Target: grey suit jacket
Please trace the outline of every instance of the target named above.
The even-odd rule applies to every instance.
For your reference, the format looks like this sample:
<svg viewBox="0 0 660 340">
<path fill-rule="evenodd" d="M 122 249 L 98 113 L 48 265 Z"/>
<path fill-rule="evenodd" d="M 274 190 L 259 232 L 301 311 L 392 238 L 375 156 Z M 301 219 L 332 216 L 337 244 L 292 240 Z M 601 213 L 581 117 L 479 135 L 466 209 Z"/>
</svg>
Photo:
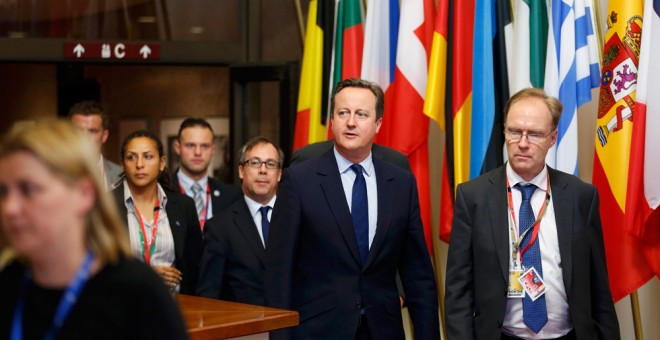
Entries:
<svg viewBox="0 0 660 340">
<path fill-rule="evenodd" d="M 455 212 L 451 235 L 447 264 L 445 306 L 448 339 L 500 339 L 506 306 L 509 263 L 509 250 L 506 181 L 506 170 L 504 166 L 458 186 L 456 193 Z M 619 327 L 609 287 L 600 218 L 598 193 L 592 185 L 583 182 L 574 176 L 548 168 L 555 213 L 563 279 L 567 295 L 570 315 L 578 339 L 619 339 Z"/>
<path fill-rule="evenodd" d="M 115 163 L 104 158 L 105 176 L 105 180 L 109 191 L 117 187 L 121 182 L 121 175 L 123 172 L 123 167 Z"/>
</svg>

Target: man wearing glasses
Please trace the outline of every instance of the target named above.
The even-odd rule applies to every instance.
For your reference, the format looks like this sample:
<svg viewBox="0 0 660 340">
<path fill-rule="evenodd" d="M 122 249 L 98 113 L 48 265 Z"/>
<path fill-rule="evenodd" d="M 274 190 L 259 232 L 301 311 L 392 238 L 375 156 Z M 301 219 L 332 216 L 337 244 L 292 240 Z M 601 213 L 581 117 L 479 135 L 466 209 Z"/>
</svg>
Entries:
<svg viewBox="0 0 660 340">
<path fill-rule="evenodd" d="M 503 166 L 457 187 L 454 216 L 447 263 L 445 304 L 448 339 L 619 339 L 619 327 L 609 287 L 599 209 L 598 193 L 596 188 L 571 175 L 549 168 L 545 162 L 546 155 L 558 138 L 557 128 L 563 105 L 555 98 L 547 96 L 542 89 L 527 88 L 513 95 L 505 106 L 505 134 L 508 162 Z M 536 286 L 544 290 L 533 291 Z"/>
<path fill-rule="evenodd" d="M 208 176 L 208 171 L 215 149 L 213 129 L 207 121 L 201 118 L 187 118 L 181 123 L 177 139 L 174 143 L 174 149 L 180 160 L 180 168 L 173 173 L 172 180 L 172 189 L 187 195 L 194 200 L 200 222 L 200 226 L 204 231 L 206 221 L 223 210 L 242 196 L 239 187 L 223 183 Z"/>
<path fill-rule="evenodd" d="M 250 304 L 265 305 L 263 286 L 264 263 L 270 228 L 270 219 L 276 198 L 276 194 L 281 175 L 284 158 L 282 150 L 265 137 L 254 137 L 241 148 L 238 170 L 242 183 L 243 199 L 239 199 L 227 209 L 208 221 L 205 233 L 205 242 L 197 291 L 199 296 Z"/>
</svg>

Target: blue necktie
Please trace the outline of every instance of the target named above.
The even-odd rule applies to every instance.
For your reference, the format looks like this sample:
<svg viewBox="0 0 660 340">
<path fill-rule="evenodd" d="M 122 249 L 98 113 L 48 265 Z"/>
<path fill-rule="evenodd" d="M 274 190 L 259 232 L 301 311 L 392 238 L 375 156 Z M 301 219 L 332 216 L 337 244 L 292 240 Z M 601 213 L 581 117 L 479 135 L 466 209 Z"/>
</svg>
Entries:
<svg viewBox="0 0 660 340">
<path fill-rule="evenodd" d="M 363 173 L 363 167 L 359 164 L 353 164 L 350 168 L 355 172 L 356 176 L 353 186 L 352 193 L 351 215 L 361 262 L 363 265 L 369 252 L 368 235 L 369 230 L 368 211 L 368 203 L 366 183 Z"/>
<path fill-rule="evenodd" d="M 547 314 L 545 295 L 541 296 L 534 301 L 527 295 L 523 298 L 523 321 L 533 332 L 538 333 L 548 321 Z M 519 213 L 520 234 L 531 227 L 535 220 L 534 213 L 530 201 L 533 194 L 537 187 L 533 184 L 521 185 L 518 182 L 514 187 L 521 191 L 522 197 Z M 527 250 L 523 256 L 522 263 L 526 271 L 530 267 L 535 268 L 541 278 L 543 277 L 539 241 L 538 236 L 535 241 Z M 528 244 L 533 232 L 531 229 L 526 235 L 523 241 L 520 245 L 521 250 Z"/>
<path fill-rule="evenodd" d="M 268 211 L 269 213 L 270 206 L 263 206 L 259 209 L 262 217 L 261 224 L 264 242 L 264 245 L 268 244 L 267 243 L 269 232 L 270 224 L 268 218 Z"/>
</svg>

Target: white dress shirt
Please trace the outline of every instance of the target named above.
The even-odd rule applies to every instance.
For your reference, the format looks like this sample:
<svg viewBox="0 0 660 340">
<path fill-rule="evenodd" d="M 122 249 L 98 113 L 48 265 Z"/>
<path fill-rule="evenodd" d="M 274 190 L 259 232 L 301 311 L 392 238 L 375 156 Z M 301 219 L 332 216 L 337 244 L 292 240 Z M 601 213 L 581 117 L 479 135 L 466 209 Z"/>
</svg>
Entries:
<svg viewBox="0 0 660 340">
<path fill-rule="evenodd" d="M 262 216 L 260 210 L 264 205 L 253 200 L 247 196 L 244 196 L 245 201 L 255 224 L 263 245 L 265 245 L 262 227 Z M 270 207 L 267 218 L 270 223 L 274 205 L 276 200 L 276 195 L 272 196 L 274 197 L 265 205 Z"/>
<path fill-rule="evenodd" d="M 563 283 L 562 264 L 559 248 L 557 228 L 553 203 L 554 198 L 551 191 L 551 198 L 545 214 L 541 222 L 538 237 L 541 255 L 541 261 L 543 273 L 542 278 L 547 288 L 545 294 L 548 322 L 539 333 L 535 333 L 524 324 L 522 298 L 508 298 L 503 326 L 504 333 L 513 336 L 526 339 L 549 339 L 556 338 L 566 335 L 573 327 L 570 317 L 566 291 Z M 530 183 L 538 186 L 531 199 L 532 208 L 536 217 L 544 204 L 548 187 L 548 175 L 547 166 L 535 177 L 531 181 L 526 182 L 514 172 L 508 162 L 506 168 L 507 177 L 511 190 L 515 220 L 515 225 L 519 227 L 519 209 L 522 199 L 521 192 L 513 187 L 518 183 L 526 184 Z M 509 268 L 513 269 L 513 261 L 509 255 Z M 508 233 L 508 226 L 502 226 L 502 232 Z M 507 214 L 511 220 L 511 214 L 507 210 Z M 511 254 L 511 246 L 509 242 L 509 254 Z"/>
</svg>

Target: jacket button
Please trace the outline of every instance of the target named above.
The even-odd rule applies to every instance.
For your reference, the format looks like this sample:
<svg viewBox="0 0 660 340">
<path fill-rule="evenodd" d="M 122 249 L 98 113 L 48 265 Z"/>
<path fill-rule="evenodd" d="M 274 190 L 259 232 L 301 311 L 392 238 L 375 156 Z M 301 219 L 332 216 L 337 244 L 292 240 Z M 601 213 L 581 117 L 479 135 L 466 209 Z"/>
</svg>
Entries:
<svg viewBox="0 0 660 340">
<path fill-rule="evenodd" d="M 360 309 L 360 311 L 363 307 L 362 303 L 359 301 L 357 302 L 356 303 L 356 309 Z"/>
</svg>

